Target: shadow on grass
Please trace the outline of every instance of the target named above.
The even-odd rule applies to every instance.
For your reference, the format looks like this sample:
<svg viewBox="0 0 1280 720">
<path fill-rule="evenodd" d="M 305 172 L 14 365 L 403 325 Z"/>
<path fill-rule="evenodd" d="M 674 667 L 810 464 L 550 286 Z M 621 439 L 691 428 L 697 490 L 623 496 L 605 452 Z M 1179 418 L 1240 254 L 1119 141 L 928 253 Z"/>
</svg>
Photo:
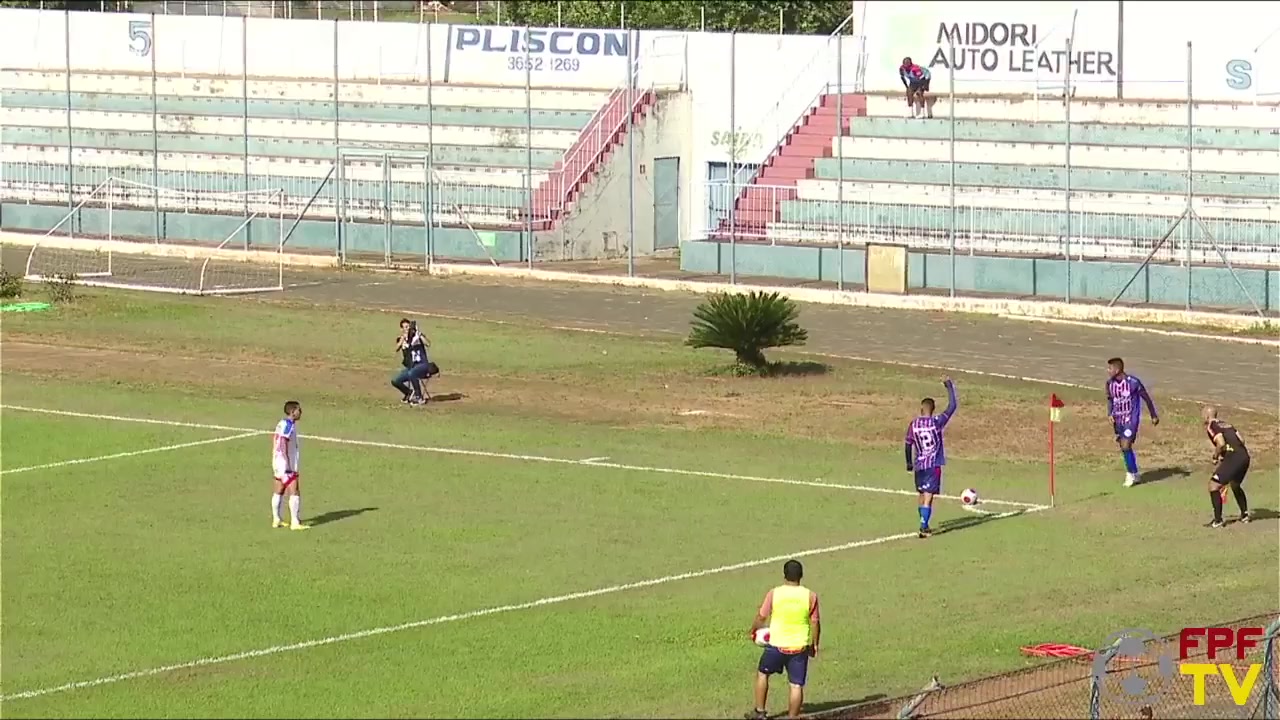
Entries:
<svg viewBox="0 0 1280 720">
<path fill-rule="evenodd" d="M 860 698 L 806 704 L 803 711 L 805 717 L 812 717 L 866 703 L 887 699 L 887 695 L 880 693 L 873 693 Z M 784 717 L 785 713 L 779 713 L 778 717 Z"/>
<path fill-rule="evenodd" d="M 1023 514 L 1016 511 L 1014 515 L 1008 515 L 1004 513 L 976 514 L 949 519 L 938 524 L 935 530 L 936 534 L 950 533 L 971 528 L 997 520 L 1004 519 Z"/>
<path fill-rule="evenodd" d="M 766 377 L 804 377 L 825 375 L 830 372 L 830 366 L 823 363 L 810 361 L 780 361 L 769 364 L 766 373 Z"/>
<path fill-rule="evenodd" d="M 312 518 L 308 521 L 313 527 L 339 521 L 368 512 L 378 510 L 378 507 L 364 507 L 366 508 L 339 510 L 327 512 Z"/>
<path fill-rule="evenodd" d="M 1145 484 L 1156 483 L 1173 478 L 1184 478 L 1192 475 L 1192 471 L 1182 466 L 1158 468 L 1140 473 L 1139 484 Z"/>
<path fill-rule="evenodd" d="M 1272 521 L 1280 519 L 1280 513 L 1274 510 L 1265 508 L 1251 508 L 1249 512 L 1251 521 L 1255 522 L 1262 521 Z"/>
<path fill-rule="evenodd" d="M 708 375 L 715 377 L 767 378 L 821 376 L 830 372 L 830 366 L 823 363 L 808 361 L 779 361 L 767 363 L 762 367 L 740 363 L 714 368 L 709 371 Z"/>
<path fill-rule="evenodd" d="M 463 399 L 467 396 L 461 393 L 444 393 L 440 394 L 432 394 L 429 399 L 429 403 L 458 401 Z"/>
</svg>

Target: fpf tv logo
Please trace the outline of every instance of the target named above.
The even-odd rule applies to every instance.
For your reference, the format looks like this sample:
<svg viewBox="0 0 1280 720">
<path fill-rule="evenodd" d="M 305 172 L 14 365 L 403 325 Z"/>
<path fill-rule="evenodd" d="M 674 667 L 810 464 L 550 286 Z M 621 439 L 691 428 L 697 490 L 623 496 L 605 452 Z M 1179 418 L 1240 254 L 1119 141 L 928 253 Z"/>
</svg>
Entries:
<svg viewBox="0 0 1280 720">
<path fill-rule="evenodd" d="M 1198 706 L 1206 705 L 1207 677 L 1220 676 L 1227 691 L 1237 706 L 1247 705 L 1262 668 L 1260 663 L 1243 664 L 1251 651 L 1259 647 L 1265 635 L 1265 630 L 1260 627 L 1238 628 L 1211 627 L 1184 628 L 1179 634 L 1180 675 L 1193 677 L 1193 703 Z M 1208 662 L 1188 662 L 1193 658 L 1204 658 Z M 1237 668 L 1246 668 L 1242 678 L 1237 672 Z M 1219 659 L 1237 661 L 1218 663 Z M 1198 652 L 1203 645 L 1205 654 Z"/>
</svg>

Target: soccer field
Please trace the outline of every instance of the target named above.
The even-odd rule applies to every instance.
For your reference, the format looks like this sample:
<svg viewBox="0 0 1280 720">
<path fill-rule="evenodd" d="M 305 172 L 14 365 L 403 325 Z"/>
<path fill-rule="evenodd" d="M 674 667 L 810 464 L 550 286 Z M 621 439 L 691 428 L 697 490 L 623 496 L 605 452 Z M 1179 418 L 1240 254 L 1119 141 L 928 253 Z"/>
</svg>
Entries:
<svg viewBox="0 0 1280 720">
<path fill-rule="evenodd" d="M 1145 467 L 1172 477 L 1124 491 L 1097 392 L 1066 391 L 1057 507 L 1049 509 L 1043 446 L 1044 388 L 1017 382 L 957 377 L 962 407 L 948 433 L 947 493 L 978 487 L 986 515 L 965 511 L 955 499 L 941 500 L 934 521 L 946 531 L 925 542 L 915 538 L 914 492 L 902 465 L 901 434 L 922 396 L 943 392 L 937 378 L 917 372 L 844 362 L 769 381 L 726 377 L 722 354 L 691 351 L 672 341 L 423 318 L 444 374 L 433 387 L 441 401 L 423 408 L 401 408 L 386 381 L 398 362 L 389 346 L 398 316 L 351 308 L 95 292 L 53 313 L 6 318 L 3 330 L 3 713 L 7 716 L 583 716 L 722 717 L 746 710 L 757 652 L 745 635 L 756 606 L 789 557 L 800 557 L 824 607 L 823 653 L 811 668 L 810 709 L 912 691 L 936 673 L 953 682 L 1027 666 L 1017 647 L 1034 642 L 1096 643 L 1117 627 L 1165 629 L 1275 610 L 1276 496 L 1275 417 L 1236 415 L 1258 446 L 1249 488 L 1262 522 L 1205 531 L 1204 442 L 1193 407 L 1162 401 L 1164 424 L 1147 430 L 1139 449 Z M 301 533 L 270 529 L 269 433 L 285 399 L 301 400 L 303 515 L 316 526 Z"/>
</svg>

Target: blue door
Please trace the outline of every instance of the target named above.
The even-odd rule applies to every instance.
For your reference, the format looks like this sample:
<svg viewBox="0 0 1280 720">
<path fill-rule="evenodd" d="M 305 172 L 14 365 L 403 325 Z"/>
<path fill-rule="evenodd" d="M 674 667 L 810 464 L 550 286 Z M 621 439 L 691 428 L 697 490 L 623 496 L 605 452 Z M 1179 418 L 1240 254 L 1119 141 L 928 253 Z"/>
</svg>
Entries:
<svg viewBox="0 0 1280 720">
<path fill-rule="evenodd" d="M 679 157 L 667 157 L 654 159 L 654 250 L 665 249 L 678 247 L 680 237 L 679 178 Z"/>
</svg>

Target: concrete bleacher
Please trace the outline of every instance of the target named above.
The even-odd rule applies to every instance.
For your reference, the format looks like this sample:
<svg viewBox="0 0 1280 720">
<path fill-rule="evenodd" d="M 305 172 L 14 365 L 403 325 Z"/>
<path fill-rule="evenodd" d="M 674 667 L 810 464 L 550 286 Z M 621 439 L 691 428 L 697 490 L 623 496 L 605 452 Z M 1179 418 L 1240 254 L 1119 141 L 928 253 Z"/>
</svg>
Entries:
<svg viewBox="0 0 1280 720">
<path fill-rule="evenodd" d="M 65 208 L 67 183 L 73 183 L 79 199 L 109 177 L 167 189 L 214 193 L 282 188 L 292 210 L 300 211 L 314 194 L 308 213 L 334 216 L 337 178 L 325 182 L 337 163 L 338 151 L 391 154 L 390 187 L 382 159 L 350 156 L 341 164 L 342 192 L 353 220 L 380 220 L 385 199 L 413 209 L 431 197 L 432 221 L 445 235 L 455 228 L 461 245 L 474 250 L 476 228 L 517 235 L 530 215 L 544 228 L 554 221 L 594 169 L 591 157 L 608 149 L 601 144 L 616 141 L 599 132 L 583 133 L 611 111 L 619 93 L 606 90 L 535 89 L 527 97 L 524 88 L 341 82 L 335 135 L 334 83 L 262 78 L 224 78 L 159 76 L 155 80 L 154 114 L 151 76 L 81 73 L 72 75 L 69 124 L 66 76 L 60 73 L 6 71 L 0 98 L 0 178 L 6 189 L 5 227 L 49 227 L 41 204 Z M 302 234 L 293 244 L 306 247 L 310 234 L 322 245 L 333 246 L 331 231 Z M 167 210 L 180 210 L 178 194 L 163 194 L 160 202 Z M 15 200 L 32 203 L 29 223 Z M 427 156 L 431 159 L 432 193 L 427 193 Z"/>
<path fill-rule="evenodd" d="M 899 95 L 867 95 L 864 115 L 848 113 L 838 134 L 832 127 L 826 144 L 792 149 L 789 170 L 798 176 L 787 188 L 749 187 L 740 195 L 734 211 L 738 238 L 780 244 L 895 242 L 924 250 L 950 246 L 952 224 L 962 251 L 1061 255 L 1070 232 L 1072 255 L 1141 259 L 1166 232 L 1187 204 L 1186 105 L 1138 101 L 1074 101 L 1070 114 L 1072 216 L 1066 214 L 1067 126 L 1063 102 L 1017 98 L 957 98 L 955 131 L 956 216 L 951 217 L 951 122 L 945 98 L 934 103 L 935 119 L 911 119 Z M 1196 105 L 1191 157 L 1193 206 L 1216 242 L 1239 263 L 1280 266 L 1280 108 L 1276 104 L 1239 106 L 1205 103 Z M 1201 238 L 1192 260 L 1217 260 L 1215 249 Z M 807 165 L 796 160 L 797 149 L 809 156 Z"/>
</svg>

